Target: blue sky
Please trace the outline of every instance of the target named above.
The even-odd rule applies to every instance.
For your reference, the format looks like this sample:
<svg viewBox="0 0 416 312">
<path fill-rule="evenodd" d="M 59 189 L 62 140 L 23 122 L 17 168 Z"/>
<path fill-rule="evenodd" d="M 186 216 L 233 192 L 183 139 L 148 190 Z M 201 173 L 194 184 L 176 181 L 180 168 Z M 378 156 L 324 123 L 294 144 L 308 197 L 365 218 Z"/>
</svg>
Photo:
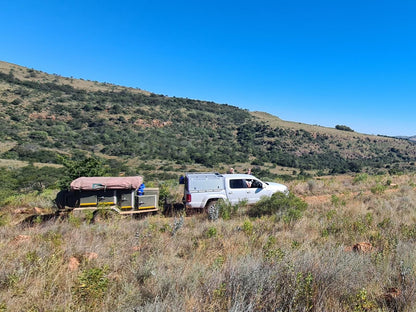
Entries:
<svg viewBox="0 0 416 312">
<path fill-rule="evenodd" d="M 184 0 L 170 1 L 145 0 L 129 1 L 15 1 L 3 1 L 0 10 L 0 60 L 64 76 L 111 83 L 138 88 L 165 95 L 225 103 L 247 109 L 265 111 L 286 120 L 331 127 L 345 124 L 358 132 L 387 135 L 416 135 L 416 1 L 410 0 L 385 1 L 381 0 L 323 0 L 193 1 Z"/>
</svg>

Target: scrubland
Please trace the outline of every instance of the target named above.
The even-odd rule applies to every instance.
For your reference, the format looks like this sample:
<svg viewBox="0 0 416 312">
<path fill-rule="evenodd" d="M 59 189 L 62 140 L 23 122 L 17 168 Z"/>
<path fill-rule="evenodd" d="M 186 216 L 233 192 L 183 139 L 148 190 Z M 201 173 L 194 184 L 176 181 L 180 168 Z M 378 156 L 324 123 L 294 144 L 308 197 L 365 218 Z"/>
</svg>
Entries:
<svg viewBox="0 0 416 312">
<path fill-rule="evenodd" d="M 224 218 L 209 220 L 206 214 L 185 214 L 180 211 L 174 216 L 167 217 L 160 214 L 136 219 L 104 214 L 92 222 L 90 214 L 71 213 L 67 218 L 45 221 L 35 219 L 31 224 L 14 222 L 14 207 L 3 207 L 0 219 L 0 311 L 338 311 L 413 311 L 416 304 L 416 201 L 415 175 L 383 176 L 369 176 L 362 174 L 354 176 L 325 177 L 289 183 L 291 193 L 309 205 L 293 218 L 285 218 L 282 212 L 252 218 L 242 203 Z"/>
</svg>

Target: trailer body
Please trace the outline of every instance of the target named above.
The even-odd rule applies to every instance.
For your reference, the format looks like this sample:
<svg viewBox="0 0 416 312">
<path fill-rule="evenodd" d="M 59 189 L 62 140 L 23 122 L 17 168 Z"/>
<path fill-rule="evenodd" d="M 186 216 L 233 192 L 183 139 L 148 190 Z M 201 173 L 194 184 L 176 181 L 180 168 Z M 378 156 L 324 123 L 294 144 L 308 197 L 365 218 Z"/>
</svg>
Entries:
<svg viewBox="0 0 416 312">
<path fill-rule="evenodd" d="M 57 197 L 57 203 L 59 208 L 68 208 L 74 210 L 87 210 L 110 209 L 114 210 L 121 214 L 133 214 L 154 211 L 158 211 L 159 192 L 159 188 L 144 188 L 143 179 L 141 176 L 135 176 L 133 177 L 81 177 L 71 182 L 70 190 L 64 192 Z"/>
</svg>

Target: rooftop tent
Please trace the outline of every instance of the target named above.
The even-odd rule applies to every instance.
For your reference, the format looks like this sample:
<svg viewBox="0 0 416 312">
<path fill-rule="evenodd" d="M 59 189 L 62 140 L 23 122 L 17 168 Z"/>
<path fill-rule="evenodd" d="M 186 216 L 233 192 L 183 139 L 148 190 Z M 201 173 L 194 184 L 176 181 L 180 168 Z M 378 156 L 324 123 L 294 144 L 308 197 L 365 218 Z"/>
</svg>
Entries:
<svg viewBox="0 0 416 312">
<path fill-rule="evenodd" d="M 104 190 L 108 189 L 115 190 L 126 190 L 137 189 L 143 182 L 143 177 L 139 176 L 133 176 L 131 177 L 81 177 L 76 179 L 71 182 L 70 187 L 72 191 L 79 190 Z"/>
</svg>

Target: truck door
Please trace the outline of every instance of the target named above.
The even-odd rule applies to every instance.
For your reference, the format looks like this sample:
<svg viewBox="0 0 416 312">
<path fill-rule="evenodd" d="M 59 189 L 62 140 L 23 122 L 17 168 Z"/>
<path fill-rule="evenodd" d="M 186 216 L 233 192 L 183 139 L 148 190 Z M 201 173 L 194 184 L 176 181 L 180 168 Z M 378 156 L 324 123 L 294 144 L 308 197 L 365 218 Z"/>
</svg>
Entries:
<svg viewBox="0 0 416 312">
<path fill-rule="evenodd" d="M 250 203 L 253 204 L 257 202 L 261 199 L 262 196 L 268 196 L 267 192 L 263 187 L 263 183 L 260 181 L 256 179 L 252 179 L 250 182 L 250 189 L 252 193 L 250 193 Z"/>
<path fill-rule="evenodd" d="M 239 178 L 231 178 L 228 183 L 227 192 L 228 200 L 229 200 L 231 204 L 236 204 L 241 201 L 245 200 L 250 204 L 254 203 L 258 200 L 255 199 L 256 195 L 255 193 L 257 188 L 253 188 L 249 187 L 249 183 L 250 182 L 245 179 Z"/>
</svg>

